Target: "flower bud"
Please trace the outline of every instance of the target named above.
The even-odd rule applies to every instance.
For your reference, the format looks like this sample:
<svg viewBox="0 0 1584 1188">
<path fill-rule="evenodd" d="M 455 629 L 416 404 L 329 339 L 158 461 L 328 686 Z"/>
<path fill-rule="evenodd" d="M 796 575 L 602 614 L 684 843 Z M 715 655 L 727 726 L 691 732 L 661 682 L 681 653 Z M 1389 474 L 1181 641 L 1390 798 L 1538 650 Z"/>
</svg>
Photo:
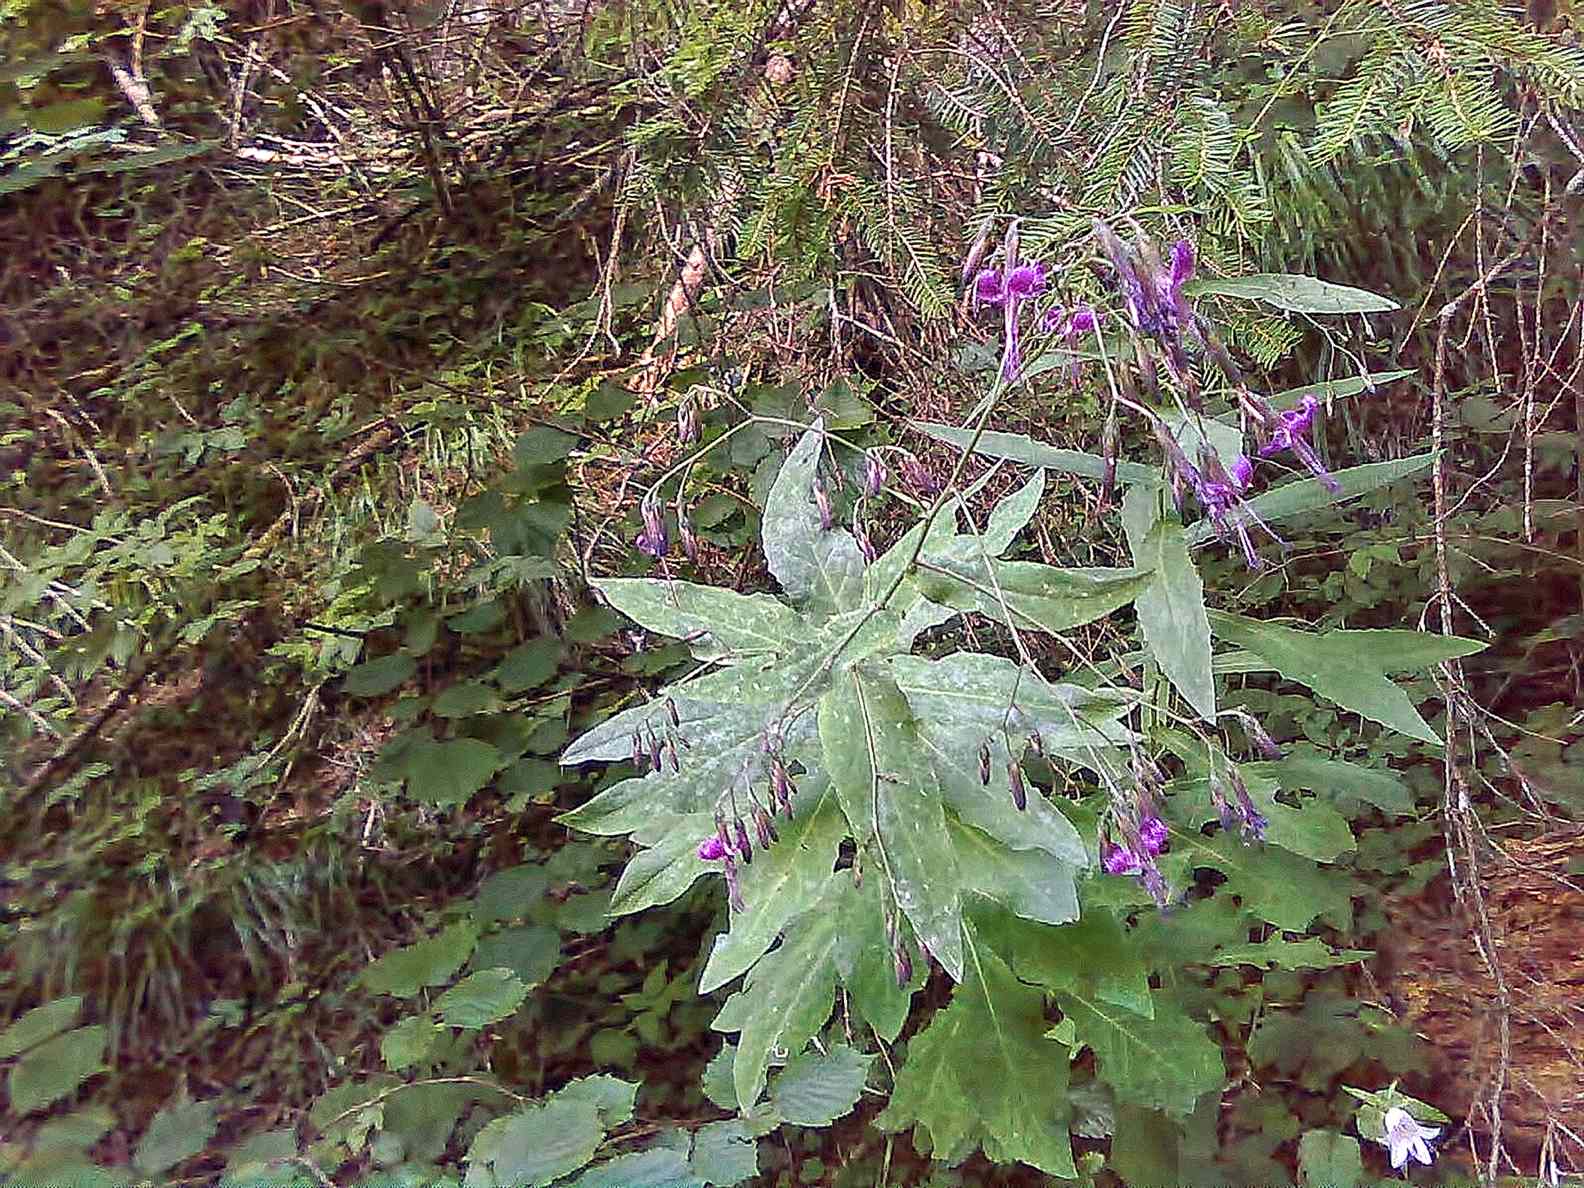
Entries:
<svg viewBox="0 0 1584 1188">
<path fill-rule="evenodd" d="M 631 760 L 635 768 L 641 773 L 647 772 L 648 760 L 647 751 L 639 731 L 634 731 L 631 737 Z"/>
<path fill-rule="evenodd" d="M 728 853 L 725 857 L 724 874 L 728 892 L 728 899 L 731 910 L 739 913 L 745 911 L 745 904 L 742 896 L 739 876 L 736 864 Z"/>
<path fill-rule="evenodd" d="M 650 726 L 648 730 L 647 746 L 650 764 L 658 771 L 662 767 L 663 757 L 663 749 L 661 740 Z"/>
<path fill-rule="evenodd" d="M 666 748 L 666 753 L 669 759 L 673 774 L 680 773 L 680 761 L 675 739 L 667 739 Z"/>
<path fill-rule="evenodd" d="M 701 421 L 697 406 L 692 399 L 685 399 L 679 406 L 677 412 L 677 425 L 679 441 L 685 445 L 697 442 L 701 435 Z"/>
<path fill-rule="evenodd" d="M 862 522 L 855 519 L 853 526 L 853 534 L 861 555 L 867 564 L 872 564 L 878 559 L 878 552 Z"/>
<path fill-rule="evenodd" d="M 697 537 L 688 519 L 679 516 L 679 539 L 685 556 L 690 563 L 697 564 L 699 556 L 699 546 Z"/>
<path fill-rule="evenodd" d="M 745 864 L 752 864 L 752 848 L 746 826 L 740 817 L 734 821 L 734 828 L 737 851 Z"/>
<path fill-rule="evenodd" d="M 991 753 L 988 741 L 981 744 L 978 754 L 979 772 L 980 781 L 983 786 L 989 786 L 991 771 Z"/>
<path fill-rule="evenodd" d="M 1037 728 L 1030 730 L 1028 740 L 1031 748 L 1037 756 L 1043 757 L 1046 755 L 1043 737 Z"/>
<path fill-rule="evenodd" d="M 887 470 L 878 454 L 869 451 L 866 456 L 862 485 L 863 493 L 869 497 L 877 497 L 883 489 L 887 476 Z"/>
<path fill-rule="evenodd" d="M 1008 777 L 1014 806 L 1019 811 L 1024 811 L 1027 806 L 1027 790 L 1020 763 L 1015 759 L 1008 763 Z"/>
<path fill-rule="evenodd" d="M 834 519 L 833 509 L 829 495 L 824 486 L 816 480 L 813 486 L 813 497 L 818 511 L 821 529 L 827 531 L 833 527 Z"/>
<path fill-rule="evenodd" d="M 898 937 L 893 946 L 894 970 L 899 989 L 905 989 L 913 977 L 913 964 L 907 945 Z"/>
<path fill-rule="evenodd" d="M 673 728 L 679 728 L 680 724 L 679 712 L 673 698 L 667 697 L 664 701 L 665 708 Z"/>
<path fill-rule="evenodd" d="M 779 840 L 779 836 L 770 813 L 761 805 L 756 805 L 754 812 L 755 831 L 761 849 L 766 849 Z"/>
<path fill-rule="evenodd" d="M 1109 875 L 1137 875 L 1143 868 L 1138 856 L 1126 846 L 1103 840 L 1100 847 L 1102 869 Z"/>
</svg>

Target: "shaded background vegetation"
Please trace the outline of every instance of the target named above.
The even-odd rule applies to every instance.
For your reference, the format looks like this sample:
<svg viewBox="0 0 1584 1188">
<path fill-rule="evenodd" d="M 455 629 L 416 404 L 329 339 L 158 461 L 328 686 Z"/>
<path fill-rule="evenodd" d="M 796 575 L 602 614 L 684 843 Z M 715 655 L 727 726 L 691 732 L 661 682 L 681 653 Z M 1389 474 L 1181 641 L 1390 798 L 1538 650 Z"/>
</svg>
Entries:
<svg viewBox="0 0 1584 1188">
<path fill-rule="evenodd" d="M 991 213 L 1023 212 L 1025 250 L 1072 262 L 1096 213 L 1198 237 L 1208 272 L 1300 271 L 1394 295 L 1402 313 L 1324 325 L 1278 312 L 1237 315 L 1229 340 L 1269 388 L 1404 371 L 1334 412 L 1328 449 L 1364 461 L 1441 448 L 1436 494 L 1408 484 L 1313 520 L 1274 569 L 1242 585 L 1242 606 L 1347 627 L 1445 625 L 1492 648 L 1443 680 L 1448 762 L 1263 687 L 1247 693 L 1281 739 L 1403 765 L 1419 814 L 1407 825 L 1360 806 L 1357 936 L 1382 956 L 1367 968 L 1205 975 L 1236 1082 L 1199 1131 L 1223 1177 L 1264 1184 L 1294 1174 L 1298 1126 L 1337 1125 L 1348 1103 L 1336 1086 L 1401 1078 L 1460 1120 L 1471 1175 L 1583 1161 L 1577 1002 L 1534 987 L 1576 985 L 1584 776 L 1580 263 L 1584 60 L 1571 7 L 1512 13 L 1488 4 L 1045 5 L 748 3 L 96 5 L 0 2 L 0 342 L 4 348 L 0 716 L 9 782 L 0 816 L 0 1000 L 7 1019 L 70 994 L 104 1034 L 104 1073 L 70 1086 L 85 1150 L 103 1167 L 212 1180 L 250 1139 L 291 1131 L 345 1181 L 405 1160 L 453 1167 L 482 1116 L 441 1139 L 369 1154 L 309 1108 L 355 1073 L 378 1069 L 394 1005 L 351 984 L 370 960 L 469 915 L 534 992 L 506 1022 L 429 1054 L 442 1075 L 487 1067 L 515 1094 L 533 1098 L 593 1069 L 643 1075 L 638 1111 L 610 1147 L 727 1117 L 700 1089 L 712 1006 L 693 997 L 696 957 L 724 908 L 711 892 L 615 925 L 603 913 L 623 848 L 573 839 L 551 819 L 601 780 L 555 767 L 565 741 L 683 661 L 682 648 L 636 637 L 586 596 L 586 577 L 636 568 L 637 490 L 678 458 L 677 412 L 694 407 L 713 433 L 754 412 L 800 421 L 819 409 L 875 440 L 915 441 L 906 421 L 961 417 L 995 364 L 994 342 L 961 303 L 956 269 Z M 830 1131 L 786 1129 L 760 1152 L 765 1183 L 1040 1182 L 977 1159 L 953 1174 L 865 1125 L 864 1107 Z M 786 441 L 756 427 L 709 461 L 695 578 L 761 588 L 757 511 Z M 1038 515 L 1035 547 L 1054 564 L 1116 564 L 1121 534 L 1090 491 L 1066 482 Z M 1012 398 L 1003 427 L 1083 448 L 1100 435 L 1101 395 L 1050 375 Z M 204 1101 L 200 1145 L 165 1163 L 145 1143 L 156 1110 Z M 489 771 L 388 745 L 412 723 L 490 749 Z M 6 1158 L 37 1157 L 41 1113 L 5 1126 Z M 489 877 L 532 867 L 496 918 Z M 1138 1154 L 1086 1167 L 1113 1182 Z M 1294 1023 L 1247 1032 L 1269 1010 Z"/>
</svg>

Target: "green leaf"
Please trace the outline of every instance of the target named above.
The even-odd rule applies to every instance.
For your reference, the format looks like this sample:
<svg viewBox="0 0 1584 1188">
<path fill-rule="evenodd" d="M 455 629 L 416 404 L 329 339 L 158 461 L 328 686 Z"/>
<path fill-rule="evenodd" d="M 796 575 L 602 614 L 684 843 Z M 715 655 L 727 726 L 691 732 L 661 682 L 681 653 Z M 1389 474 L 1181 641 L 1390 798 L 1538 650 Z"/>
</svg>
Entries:
<svg viewBox="0 0 1584 1188">
<path fill-rule="evenodd" d="M 696 851 L 701 840 L 716 829 L 710 813 L 694 813 L 665 818 L 664 832 L 629 859 L 612 897 L 610 908 L 612 916 L 623 915 L 672 902 L 686 891 L 699 878 L 715 869 L 717 865 L 700 859 Z"/>
<path fill-rule="evenodd" d="M 577 443 L 577 436 L 549 426 L 536 426 L 521 434 L 514 445 L 513 454 L 517 466 L 545 465 L 565 460 Z"/>
<path fill-rule="evenodd" d="M 1045 479 L 1044 469 L 1037 469 L 1027 483 L 1016 492 L 1000 500 L 992 511 L 982 538 L 984 550 L 989 556 L 998 557 L 1008 549 L 1015 538 L 1026 526 L 1032 518 L 1044 493 Z"/>
<path fill-rule="evenodd" d="M 33 1136 L 32 1147 L 33 1152 L 58 1151 L 85 1152 L 119 1123 L 115 1115 L 107 1105 L 89 1105 L 75 1112 L 50 1118 L 40 1126 Z"/>
<path fill-rule="evenodd" d="M 887 1108 L 874 1121 L 880 1129 L 894 1131 L 913 1125 L 928 1132 L 933 1152 L 942 1159 L 972 1143 L 981 1143 L 991 1160 L 1025 1162 L 1062 1179 L 1077 1179 L 1065 1122 L 1068 1051 L 1045 1038 L 1044 995 L 1020 983 L 1001 959 L 977 943 L 971 949 L 965 977 L 955 989 L 949 1005 L 937 1011 L 927 1026 L 911 1041 Z"/>
<path fill-rule="evenodd" d="M 468 1152 L 469 1182 L 473 1182 L 473 1165 L 486 1164 L 493 1173 L 495 1184 L 512 1188 L 539 1188 L 588 1164 L 604 1137 L 598 1109 L 591 1101 L 553 1098 L 541 1105 L 532 1106 L 487 1124 L 476 1136 Z"/>
<path fill-rule="evenodd" d="M 706 632 L 709 639 L 696 642 L 694 650 L 702 655 L 716 656 L 729 652 L 745 653 L 785 651 L 806 630 L 799 615 L 769 594 L 742 595 L 725 588 L 671 580 L 643 578 L 609 578 L 592 583 L 611 605 L 646 629 L 666 636 L 680 638 Z"/>
<path fill-rule="evenodd" d="M 1154 991 L 1152 1019 L 1068 992 L 1057 996 L 1064 1015 L 1072 1021 L 1079 1040 L 1094 1050 L 1100 1078 L 1113 1087 L 1120 1101 L 1181 1116 L 1191 1113 L 1199 1096 L 1221 1088 L 1226 1074 L 1219 1046 L 1208 1037 L 1205 1027 L 1188 1016 L 1174 998 L 1164 991 Z"/>
<path fill-rule="evenodd" d="M 100 123 L 105 113 L 105 102 L 98 98 L 85 98 L 54 103 L 43 107 L 25 109 L 23 115 L 28 125 L 39 133 L 55 136 L 67 134 Z"/>
<path fill-rule="evenodd" d="M 140 1172 L 149 1177 L 157 1177 L 171 1168 L 203 1151 L 217 1130 L 216 1103 L 212 1101 L 170 1103 L 156 1113 L 136 1148 L 133 1163 Z"/>
<path fill-rule="evenodd" d="M 1341 489 L 1333 492 L 1314 478 L 1307 478 L 1285 484 L 1247 501 L 1247 509 L 1265 523 L 1277 522 L 1295 515 L 1340 503 L 1424 470 L 1434 462 L 1434 454 L 1423 454 L 1404 459 L 1365 464 L 1337 471 L 1332 476 Z M 1213 524 L 1203 518 L 1187 530 L 1190 545 L 1202 545 L 1214 536 Z"/>
<path fill-rule="evenodd" d="M 26 1012 L 0 1033 L 0 1059 L 13 1057 L 69 1028 L 76 1020 L 82 1004 L 82 996 L 75 995 L 54 1000 Z"/>
<path fill-rule="evenodd" d="M 862 1054 L 845 1045 L 835 1045 L 826 1053 L 810 1051 L 793 1058 L 770 1085 L 770 1102 L 782 1120 L 796 1125 L 822 1127 L 851 1112 L 862 1093 L 872 1056 Z"/>
<path fill-rule="evenodd" d="M 1367 379 L 1362 375 L 1330 380 L 1273 393 L 1266 397 L 1267 404 L 1279 410 L 1298 408 L 1306 397 L 1312 397 L 1324 402 L 1356 396 L 1369 390 L 1371 384 L 1379 387 L 1416 374 L 1411 368 L 1369 373 Z"/>
<path fill-rule="evenodd" d="M 762 522 L 763 547 L 770 570 L 793 603 L 805 603 L 816 616 L 856 608 L 862 599 L 865 562 L 851 533 L 841 527 L 823 530 L 812 492 L 826 440 L 821 419 L 805 433 L 784 462 L 766 500 Z"/>
<path fill-rule="evenodd" d="M 530 987 L 544 982 L 560 963 L 560 935 L 556 928 L 536 924 L 517 928 L 508 928 L 481 938 L 473 954 L 471 965 L 475 969 L 508 968 Z"/>
<path fill-rule="evenodd" d="M 544 684 L 556 674 L 564 648 L 563 642 L 554 636 L 531 641 L 514 649 L 505 656 L 493 675 L 500 687 L 509 694 L 520 693 Z"/>
<path fill-rule="evenodd" d="M 1053 929 L 1000 911 L 993 915 L 975 913 L 975 924 L 988 936 L 999 954 L 1010 963 L 1021 980 L 1055 991 L 1073 991 L 1148 1018 L 1154 1012 L 1148 975 L 1133 934 L 1124 932 L 1115 915 L 1087 903 L 1080 919 Z"/>
<path fill-rule="evenodd" d="M 973 453 L 983 456 L 1007 460 L 1096 480 L 1103 477 L 1105 465 L 1102 456 L 1052 447 L 1023 435 L 988 431 L 981 434 Z M 914 421 L 912 427 L 935 439 L 965 450 L 974 436 L 972 430 L 937 423 Z M 1116 469 L 1117 482 L 1125 484 L 1140 483 L 1159 486 L 1163 483 L 1162 475 L 1156 468 L 1120 461 Z"/>
<path fill-rule="evenodd" d="M 780 826 L 780 840 L 757 857 L 742 881 L 743 911 L 732 915 L 730 930 L 717 936 L 699 983 L 698 992 L 706 995 L 740 975 L 762 956 L 789 922 L 809 909 L 824 890 L 834 866 L 839 844 L 846 833 L 846 824 L 828 780 L 820 774 L 805 779 L 801 792 L 815 791 L 819 795 L 812 808 L 800 808 L 791 822 Z"/>
<path fill-rule="evenodd" d="M 948 831 L 956 861 L 957 877 L 963 889 L 970 890 L 1002 904 L 1021 917 L 1050 924 L 1059 924 L 1078 919 L 1079 911 L 1075 878 L 1077 867 L 1036 850 L 1010 850 L 979 830 L 967 827 L 948 817 Z"/>
<path fill-rule="evenodd" d="M 1299 1182 L 1306 1188 L 1357 1188 L 1364 1176 L 1360 1147 L 1356 1139 L 1333 1131 L 1311 1130 L 1301 1136 L 1298 1149 Z"/>
<path fill-rule="evenodd" d="M 492 874 L 481 886 L 474 902 L 474 918 L 481 924 L 521 918 L 530 915 L 552 883 L 550 872 L 542 865 L 531 863 L 508 868 Z"/>
<path fill-rule="evenodd" d="M 494 690 L 479 681 L 462 681 L 449 686 L 436 697 L 430 710 L 439 718 L 460 718 L 500 709 L 500 703 Z"/>
<path fill-rule="evenodd" d="M 508 1099 L 475 1085 L 420 1082 L 408 1085 L 390 1096 L 380 1108 L 382 1113 L 381 1140 L 400 1142 L 404 1157 L 409 1163 L 430 1164 L 438 1161 L 446 1152 L 451 1136 L 464 1109 L 482 1095 L 489 1095 L 491 1106 L 498 1108 L 508 1105 Z"/>
<path fill-rule="evenodd" d="M 706 1099 L 719 1108 L 736 1113 L 741 1108 L 737 1097 L 734 1076 L 735 1044 L 724 1043 L 719 1053 L 707 1063 L 703 1074 L 701 1086 Z"/>
<path fill-rule="evenodd" d="M 829 1018 L 833 1004 L 836 974 L 833 956 L 840 937 L 838 911 L 840 887 L 846 875 L 831 875 L 817 905 L 787 929 L 781 945 L 759 961 L 749 973 L 743 989 L 732 995 L 712 1025 L 716 1031 L 741 1031 L 732 1072 L 739 1102 L 748 1107 L 757 1102 L 766 1082 L 766 1074 L 772 1049 L 798 1052 Z"/>
<path fill-rule="evenodd" d="M 691 1173 L 715 1188 L 728 1188 L 758 1175 L 758 1147 L 756 1135 L 740 1119 L 706 1124 L 696 1131 L 689 1165 Z"/>
<path fill-rule="evenodd" d="M 1308 789 L 1321 794 L 1362 800 L 1390 814 L 1407 815 L 1414 811 L 1414 798 L 1406 784 L 1391 771 L 1365 767 L 1348 761 L 1307 754 L 1290 754 L 1277 761 L 1246 765 L 1245 769 L 1272 776 L 1283 789 Z"/>
<path fill-rule="evenodd" d="M 440 996 L 435 1006 L 444 1024 L 465 1029 L 478 1029 L 508 1017 L 520 1007 L 528 992 L 528 987 L 507 968 L 482 969 L 467 976 Z"/>
<path fill-rule="evenodd" d="M 1288 312 L 1338 315 L 1391 311 L 1399 308 L 1398 303 L 1392 299 L 1357 288 L 1341 285 L 1302 275 L 1263 273 L 1234 278 L 1202 278 L 1189 281 L 1183 291 L 1193 297 L 1213 295 L 1260 301 Z"/>
<path fill-rule="evenodd" d="M 571 1182 L 567 1188 L 705 1188 L 705 1181 L 692 1174 L 685 1154 L 679 1151 L 663 1148 L 622 1155 L 590 1169 Z"/>
<path fill-rule="evenodd" d="M 609 1130 L 629 1122 L 633 1118 L 639 1083 L 626 1081 L 607 1074 L 596 1074 L 573 1080 L 552 1096 L 556 1100 L 586 1101 L 593 1104 L 599 1112 L 602 1123 Z"/>
<path fill-rule="evenodd" d="M 897 985 L 890 941 L 886 935 L 880 879 L 865 878 L 861 887 L 853 887 L 851 880 L 843 880 L 837 910 L 840 920 L 834 960 L 839 977 L 859 1012 L 883 1041 L 894 1042 L 906 1023 L 913 994 L 922 987 L 928 976 L 928 962 L 914 961 L 912 977 L 906 986 Z"/>
<path fill-rule="evenodd" d="M 1135 605 L 1142 633 L 1162 671 L 1185 700 L 1206 721 L 1214 721 L 1216 710 L 1215 689 L 1211 663 L 1210 627 L 1205 606 L 1203 584 L 1189 554 L 1187 537 L 1180 525 L 1170 518 L 1157 521 L 1135 552 L 1135 564 L 1152 575 L 1149 583 L 1137 594 Z"/>
<path fill-rule="evenodd" d="M 1022 631 L 1037 630 L 1058 634 L 1094 621 L 1131 602 L 1152 576 L 1129 570 L 1083 570 L 1061 569 L 1037 563 L 995 561 L 987 566 L 982 558 L 965 560 L 957 557 L 921 560 L 919 574 L 913 580 L 925 599 L 964 611 L 977 611 L 1005 624 L 1010 611 L 1012 627 Z"/>
<path fill-rule="evenodd" d="M 412 656 L 401 653 L 393 653 L 354 666 L 347 674 L 343 682 L 343 691 L 351 696 L 376 697 L 390 693 L 410 679 L 416 671 L 416 661 Z"/>
<path fill-rule="evenodd" d="M 1180 1177 L 1178 1155 L 1180 1136 L 1177 1126 L 1161 1112 L 1141 1109 L 1121 1102 L 1116 1109 L 1116 1127 L 1107 1164 L 1128 1185 L 1178 1185 L 1184 1182 Z"/>
<path fill-rule="evenodd" d="M 1224 893 L 1240 896 L 1246 909 L 1260 919 L 1285 930 L 1303 932 L 1319 914 L 1340 921 L 1350 920 L 1353 882 L 1339 871 L 1265 845 L 1245 845 L 1224 833 L 1208 839 L 1195 832 L 1172 834 L 1172 855 L 1162 866 L 1168 872 L 1204 867 L 1220 870 L 1229 878 Z"/>
<path fill-rule="evenodd" d="M 414 1015 L 402 1019 L 381 1038 L 380 1051 L 386 1066 L 393 1071 L 399 1072 L 429 1059 L 441 1037 L 447 1032 L 425 1015 Z"/>
<path fill-rule="evenodd" d="M 13 1115 L 22 1116 L 47 1107 L 76 1090 L 83 1082 L 105 1068 L 103 1060 L 107 1031 L 104 1026 L 96 1025 L 77 1029 L 58 1035 L 31 1049 L 10 1069 L 8 1085 L 10 1108 Z"/>
<path fill-rule="evenodd" d="M 866 849 L 878 828 L 875 869 L 887 878 L 896 902 L 919 936 L 955 980 L 962 976 L 961 927 L 952 849 L 945 833 L 940 787 L 932 769 L 918 765 L 919 732 L 908 703 L 888 674 L 854 668 L 822 700 L 818 719 L 826 764 L 852 833 Z"/>
<path fill-rule="evenodd" d="M 1385 672 L 1421 667 L 1481 651 L 1485 645 L 1477 641 L 1410 631 L 1382 630 L 1307 632 L 1216 611 L 1210 618 L 1215 635 L 1257 654 L 1284 677 L 1306 685 L 1323 696 L 1388 727 L 1435 745 L 1441 741 L 1425 722 L 1401 689 L 1386 679 Z"/>
<path fill-rule="evenodd" d="M 1369 960 L 1375 955 L 1369 950 L 1331 950 L 1317 937 L 1305 937 L 1294 942 L 1275 935 L 1264 941 L 1227 946 L 1217 951 L 1209 963 L 1218 966 L 1247 964 L 1267 968 L 1293 969 L 1332 968 Z"/>
<path fill-rule="evenodd" d="M 477 938 L 476 926 L 469 921 L 452 925 L 436 936 L 396 950 L 379 958 L 363 970 L 358 980 L 368 992 L 406 998 L 415 995 L 422 988 L 446 983 L 459 971 L 472 952 Z"/>
<path fill-rule="evenodd" d="M 1249 764 L 1239 767 L 1252 800 L 1268 821 L 1264 841 L 1318 862 L 1332 862 L 1341 854 L 1356 848 L 1356 841 L 1346 820 L 1331 806 L 1312 799 L 1302 799 L 1295 806 L 1274 799 L 1280 785 L 1266 773 L 1264 764 Z M 1206 778 L 1182 778 L 1171 782 L 1172 802 L 1175 814 L 1185 818 L 1196 828 L 1218 817 Z"/>
<path fill-rule="evenodd" d="M 394 774 L 405 777 L 408 795 L 441 808 L 459 807 L 487 784 L 502 764 L 502 757 L 497 748 L 483 741 L 468 738 L 440 741 L 418 737 L 395 764 Z"/>
</svg>

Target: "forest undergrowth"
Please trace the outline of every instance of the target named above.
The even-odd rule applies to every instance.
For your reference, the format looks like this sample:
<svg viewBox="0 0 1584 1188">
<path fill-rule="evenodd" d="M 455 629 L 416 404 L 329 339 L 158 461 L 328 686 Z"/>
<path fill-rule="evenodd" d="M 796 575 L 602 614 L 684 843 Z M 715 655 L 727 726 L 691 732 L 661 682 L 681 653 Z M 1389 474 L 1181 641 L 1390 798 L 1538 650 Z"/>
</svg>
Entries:
<svg viewBox="0 0 1584 1188">
<path fill-rule="evenodd" d="M 1572 6 L 1469 4 L 692 4 L 63 4 L 0 0 L 0 458 L 0 746 L 1 1184 L 926 1185 L 1584 1183 L 1584 719 L 1583 52 Z"/>
</svg>

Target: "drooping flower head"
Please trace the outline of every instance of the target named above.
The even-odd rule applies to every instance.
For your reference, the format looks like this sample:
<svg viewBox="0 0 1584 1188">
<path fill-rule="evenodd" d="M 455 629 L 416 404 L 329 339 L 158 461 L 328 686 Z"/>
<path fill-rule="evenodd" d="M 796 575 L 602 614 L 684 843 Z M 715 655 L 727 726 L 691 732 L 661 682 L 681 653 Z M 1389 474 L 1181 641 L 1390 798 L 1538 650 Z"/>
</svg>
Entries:
<svg viewBox="0 0 1584 1188">
<path fill-rule="evenodd" d="M 1440 1128 L 1423 1126 L 1401 1107 L 1392 1107 L 1385 1112 L 1383 1119 L 1383 1139 L 1389 1148 L 1391 1164 L 1394 1169 L 1401 1169 L 1411 1158 L 1427 1166 L 1431 1164 L 1434 1156 L 1426 1141 L 1440 1135 Z"/>
<path fill-rule="evenodd" d="M 1309 435 L 1318 407 L 1318 400 L 1313 395 L 1306 395 L 1298 408 L 1277 411 L 1265 406 L 1261 409 L 1260 426 L 1268 437 L 1259 452 L 1262 457 L 1268 457 L 1285 450 L 1291 451 L 1323 486 L 1334 493 L 1341 491 L 1341 486 L 1324 466 L 1309 441 Z M 1256 400 L 1256 408 L 1264 403 Z"/>
<path fill-rule="evenodd" d="M 978 272 L 973 282 L 973 303 L 976 310 L 981 306 L 999 306 L 1005 298 L 1005 288 L 1002 274 L 998 269 L 986 268 Z"/>
<path fill-rule="evenodd" d="M 1138 829 L 1141 844 L 1146 853 L 1152 856 L 1158 855 L 1163 851 L 1169 836 L 1167 826 L 1159 816 L 1150 815 L 1143 818 Z"/>
<path fill-rule="evenodd" d="M 1137 875 L 1142 871 L 1142 864 L 1138 856 L 1124 845 L 1110 842 L 1101 842 L 1101 864 L 1106 873 L 1113 875 Z"/>
<path fill-rule="evenodd" d="M 635 542 L 640 551 L 656 559 L 664 557 L 669 549 L 669 536 L 659 504 L 652 491 L 641 503 L 640 510 L 644 527 Z"/>
</svg>

